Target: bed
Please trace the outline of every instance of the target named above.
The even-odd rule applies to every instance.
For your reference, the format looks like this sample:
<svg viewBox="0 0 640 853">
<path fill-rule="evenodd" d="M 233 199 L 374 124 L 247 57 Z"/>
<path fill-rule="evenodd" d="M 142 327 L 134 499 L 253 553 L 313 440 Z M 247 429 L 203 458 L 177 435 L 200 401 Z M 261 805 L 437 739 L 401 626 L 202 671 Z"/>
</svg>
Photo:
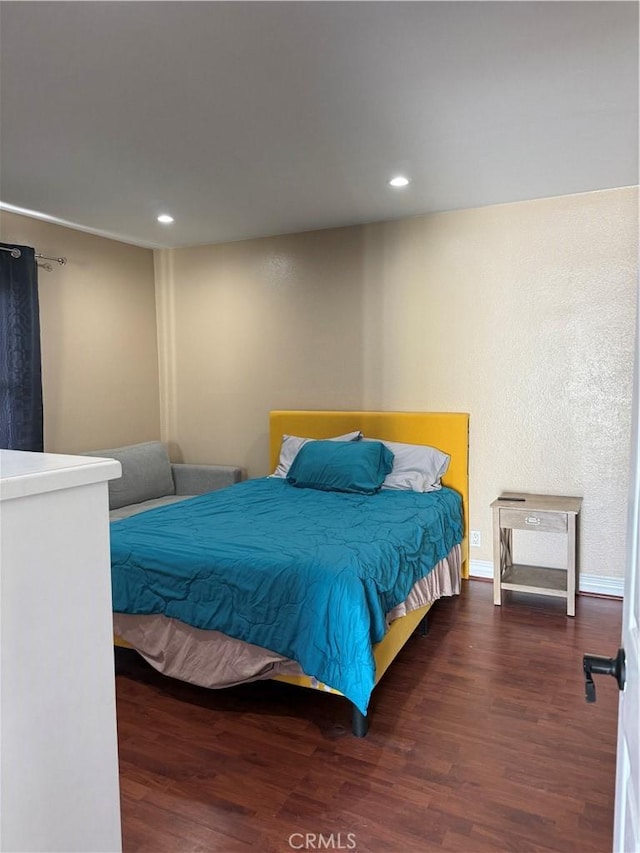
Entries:
<svg viewBox="0 0 640 853">
<path fill-rule="evenodd" d="M 460 577 L 467 577 L 468 481 L 468 414 L 459 413 L 334 412 L 330 411 L 275 411 L 270 413 L 271 472 L 277 469 L 283 435 L 322 439 L 359 431 L 369 438 L 436 447 L 451 457 L 440 491 L 427 495 L 385 491 L 367 497 L 293 488 L 284 479 L 260 478 L 180 505 L 150 512 L 112 525 L 112 554 L 116 644 L 132 646 L 160 672 L 209 687 L 221 687 L 266 677 L 347 697 L 353 705 L 353 733 L 360 737 L 367 733 L 367 702 L 376 684 L 439 596 L 458 593 Z M 346 532 L 332 529 L 343 524 L 355 541 L 345 543 L 357 554 L 359 583 L 354 583 L 353 574 L 326 564 L 335 542 L 343 541 Z M 422 553 L 417 557 L 403 545 L 395 547 L 396 530 L 410 530 L 408 522 L 419 527 Z M 221 537 L 225 540 L 217 569 L 204 577 L 202 561 L 213 536 L 215 549 Z M 378 539 L 384 554 L 381 569 L 384 582 L 362 570 L 362 562 L 381 560 L 372 543 Z M 238 517 L 252 511 L 251 532 L 239 536 Z M 275 511 L 283 530 L 264 526 Z M 324 559 L 321 576 L 308 554 Z M 336 602 L 341 615 L 323 617 Z M 199 602 L 185 606 L 187 589 Z M 438 529 L 438 535 L 423 536 L 424 529 Z M 387 527 L 387 518 L 399 519 L 397 525 Z M 447 517 L 447 527 L 437 517 L 434 512 Z M 337 562 L 348 559 L 336 550 Z M 158 589 L 145 586 L 151 577 Z M 325 523 L 325 511 L 333 520 Z M 325 584 L 327 567 L 331 580 Z"/>
</svg>

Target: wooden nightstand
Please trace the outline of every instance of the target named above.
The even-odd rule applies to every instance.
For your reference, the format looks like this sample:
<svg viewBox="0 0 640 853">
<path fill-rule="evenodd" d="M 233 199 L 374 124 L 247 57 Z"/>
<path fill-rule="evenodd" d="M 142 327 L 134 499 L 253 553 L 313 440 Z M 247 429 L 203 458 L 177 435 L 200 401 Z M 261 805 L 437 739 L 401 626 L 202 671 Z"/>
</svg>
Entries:
<svg viewBox="0 0 640 853">
<path fill-rule="evenodd" d="M 576 537 L 577 517 L 580 511 L 582 499 L 577 497 L 542 495 L 519 493 L 506 493 L 491 504 L 493 515 L 494 605 L 501 605 L 501 594 L 503 589 L 561 597 L 567 600 L 567 616 L 575 616 L 576 568 Z M 518 529 L 542 532 L 565 533 L 567 541 L 566 564 L 563 568 L 550 568 L 513 563 L 512 529 Z"/>
</svg>

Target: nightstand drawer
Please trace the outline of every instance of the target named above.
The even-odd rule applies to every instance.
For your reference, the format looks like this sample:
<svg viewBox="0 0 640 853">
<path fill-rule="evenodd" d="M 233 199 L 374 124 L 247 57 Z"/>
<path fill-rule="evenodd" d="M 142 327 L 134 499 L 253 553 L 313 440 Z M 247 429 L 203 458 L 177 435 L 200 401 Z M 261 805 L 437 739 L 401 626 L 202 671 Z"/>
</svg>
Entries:
<svg viewBox="0 0 640 853">
<path fill-rule="evenodd" d="M 500 526 L 506 528 L 529 530 L 536 530 L 548 532 L 567 532 L 567 513 L 549 512 L 522 509 L 515 510 L 499 508 Z"/>
</svg>

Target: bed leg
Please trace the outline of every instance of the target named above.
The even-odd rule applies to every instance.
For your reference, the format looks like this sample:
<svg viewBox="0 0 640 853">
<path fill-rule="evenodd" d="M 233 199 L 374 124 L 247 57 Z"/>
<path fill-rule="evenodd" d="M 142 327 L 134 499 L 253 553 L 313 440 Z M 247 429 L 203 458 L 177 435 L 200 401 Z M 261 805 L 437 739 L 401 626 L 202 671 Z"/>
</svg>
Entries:
<svg viewBox="0 0 640 853">
<path fill-rule="evenodd" d="M 428 614 L 425 615 L 419 624 L 420 634 L 422 636 L 427 636 L 429 628 L 428 621 Z"/>
<path fill-rule="evenodd" d="M 363 715 L 354 704 L 352 707 L 352 732 L 355 737 L 361 738 L 367 736 L 368 726 L 368 722 L 367 717 Z"/>
<path fill-rule="evenodd" d="M 118 646 L 114 645 L 114 669 L 115 675 L 121 674 L 123 670 L 123 662 L 124 654 L 123 656 L 124 649 Z"/>
</svg>

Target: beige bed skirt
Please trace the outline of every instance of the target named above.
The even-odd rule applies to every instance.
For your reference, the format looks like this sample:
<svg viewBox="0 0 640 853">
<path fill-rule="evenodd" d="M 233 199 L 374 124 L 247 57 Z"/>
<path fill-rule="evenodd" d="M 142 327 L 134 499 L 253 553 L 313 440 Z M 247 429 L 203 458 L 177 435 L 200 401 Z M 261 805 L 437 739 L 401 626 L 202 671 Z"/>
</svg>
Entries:
<svg viewBox="0 0 640 853">
<path fill-rule="evenodd" d="M 209 688 L 222 688 L 262 679 L 267 679 L 279 674 L 294 675 L 304 674 L 297 663 L 274 652 L 227 636 L 217 631 L 194 628 L 178 620 L 160 615 L 137 615 L 113 613 L 114 633 L 133 646 L 155 669 L 168 676 Z M 460 593 L 461 549 L 457 544 L 444 560 L 440 561 L 429 575 L 416 583 L 406 600 L 391 611 L 387 616 L 388 623 L 442 597 Z"/>
</svg>

